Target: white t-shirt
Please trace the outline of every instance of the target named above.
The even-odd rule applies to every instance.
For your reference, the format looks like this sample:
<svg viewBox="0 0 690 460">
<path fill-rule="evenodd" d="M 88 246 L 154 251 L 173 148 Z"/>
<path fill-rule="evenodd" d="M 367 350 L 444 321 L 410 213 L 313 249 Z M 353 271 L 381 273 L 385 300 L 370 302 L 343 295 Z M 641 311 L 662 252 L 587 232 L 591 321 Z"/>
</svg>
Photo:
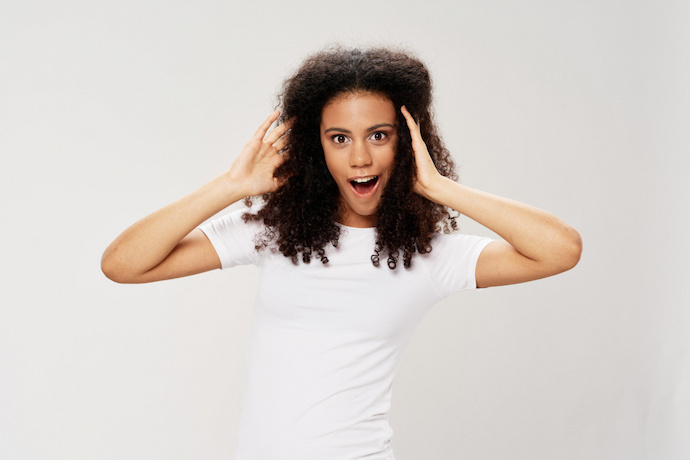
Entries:
<svg viewBox="0 0 690 460">
<path fill-rule="evenodd" d="M 318 260 L 296 265 L 280 253 L 255 249 L 254 236 L 265 228 L 259 223 L 244 223 L 241 218 L 242 210 L 224 216 L 201 227 L 218 253 L 223 269 L 240 264 L 256 264 L 260 271 L 259 290 L 255 307 L 246 381 L 236 455 L 237 460 L 312 460 L 394 459 L 390 444 L 392 433 L 388 420 L 393 379 L 404 349 L 414 329 L 431 306 L 444 297 L 461 290 L 476 288 L 475 268 L 480 252 L 492 240 L 458 233 L 437 235 L 432 242 L 432 253 L 413 256 L 411 268 L 388 269 L 384 256 L 378 269 L 371 262 L 375 240 L 375 229 L 342 227 L 338 247 L 327 246 L 328 265 Z"/>
</svg>

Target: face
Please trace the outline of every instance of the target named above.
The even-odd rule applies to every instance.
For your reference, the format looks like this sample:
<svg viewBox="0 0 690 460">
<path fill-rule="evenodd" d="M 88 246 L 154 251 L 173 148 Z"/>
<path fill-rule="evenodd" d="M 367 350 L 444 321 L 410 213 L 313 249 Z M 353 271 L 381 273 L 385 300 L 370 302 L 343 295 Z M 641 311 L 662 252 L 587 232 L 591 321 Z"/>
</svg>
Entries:
<svg viewBox="0 0 690 460">
<path fill-rule="evenodd" d="M 397 143 L 396 110 L 391 100 L 382 95 L 365 92 L 340 94 L 323 108 L 321 119 L 320 135 L 327 166 L 339 189 L 341 202 L 344 206 L 345 212 L 339 220 L 344 225 L 354 227 L 374 227 L 376 223 L 376 213 L 383 192 L 392 172 Z"/>
</svg>

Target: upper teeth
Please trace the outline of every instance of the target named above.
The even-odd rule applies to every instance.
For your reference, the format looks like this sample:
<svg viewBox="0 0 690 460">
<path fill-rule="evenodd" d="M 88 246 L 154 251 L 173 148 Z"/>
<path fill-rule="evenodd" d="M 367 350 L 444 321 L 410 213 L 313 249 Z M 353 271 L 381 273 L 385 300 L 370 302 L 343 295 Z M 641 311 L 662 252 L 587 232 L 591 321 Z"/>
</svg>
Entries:
<svg viewBox="0 0 690 460">
<path fill-rule="evenodd" d="M 370 177 L 360 178 L 356 178 L 352 180 L 353 182 L 360 183 L 368 182 L 369 181 L 375 179 L 376 176 L 372 176 Z"/>
</svg>

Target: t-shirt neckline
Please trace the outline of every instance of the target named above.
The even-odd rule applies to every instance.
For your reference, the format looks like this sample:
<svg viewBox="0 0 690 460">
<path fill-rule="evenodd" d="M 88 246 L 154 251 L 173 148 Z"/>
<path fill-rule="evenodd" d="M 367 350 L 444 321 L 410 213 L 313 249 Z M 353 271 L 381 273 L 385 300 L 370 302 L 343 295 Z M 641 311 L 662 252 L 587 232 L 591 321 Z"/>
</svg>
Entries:
<svg viewBox="0 0 690 460">
<path fill-rule="evenodd" d="M 341 228 L 353 231 L 357 231 L 361 232 L 365 231 L 368 232 L 375 231 L 376 227 L 354 227 L 345 225 L 338 222 L 336 222 L 336 225 L 340 226 Z"/>
</svg>

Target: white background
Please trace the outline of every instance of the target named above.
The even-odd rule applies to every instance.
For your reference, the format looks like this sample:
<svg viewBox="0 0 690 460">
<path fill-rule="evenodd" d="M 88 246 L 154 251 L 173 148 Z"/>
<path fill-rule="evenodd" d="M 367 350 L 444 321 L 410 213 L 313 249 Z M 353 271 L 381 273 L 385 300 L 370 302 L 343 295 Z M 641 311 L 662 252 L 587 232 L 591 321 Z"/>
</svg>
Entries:
<svg viewBox="0 0 690 460">
<path fill-rule="evenodd" d="M 256 277 L 254 268 L 241 268 L 152 285 L 124 286 L 109 282 L 98 269 L 101 252 L 131 222 L 191 191 L 223 171 L 272 108 L 282 81 L 306 55 L 336 41 L 351 45 L 386 44 L 402 46 L 420 55 L 435 76 L 437 119 L 465 184 L 543 207 L 572 224 L 584 236 L 584 254 L 579 266 L 564 275 L 528 284 L 457 295 L 441 303 L 425 318 L 407 351 L 395 385 L 392 418 L 397 459 L 495 459 L 678 460 L 690 457 L 690 336 L 688 240 L 690 89 L 690 3 L 682 1 L 426 1 L 422 2 L 320 1 L 260 2 L 129 0 L 116 2 L 3 0 L 0 6 L 0 459 L 227 459 L 232 457 Z M 491 234 L 465 219 L 460 223 L 465 232 Z"/>
</svg>

